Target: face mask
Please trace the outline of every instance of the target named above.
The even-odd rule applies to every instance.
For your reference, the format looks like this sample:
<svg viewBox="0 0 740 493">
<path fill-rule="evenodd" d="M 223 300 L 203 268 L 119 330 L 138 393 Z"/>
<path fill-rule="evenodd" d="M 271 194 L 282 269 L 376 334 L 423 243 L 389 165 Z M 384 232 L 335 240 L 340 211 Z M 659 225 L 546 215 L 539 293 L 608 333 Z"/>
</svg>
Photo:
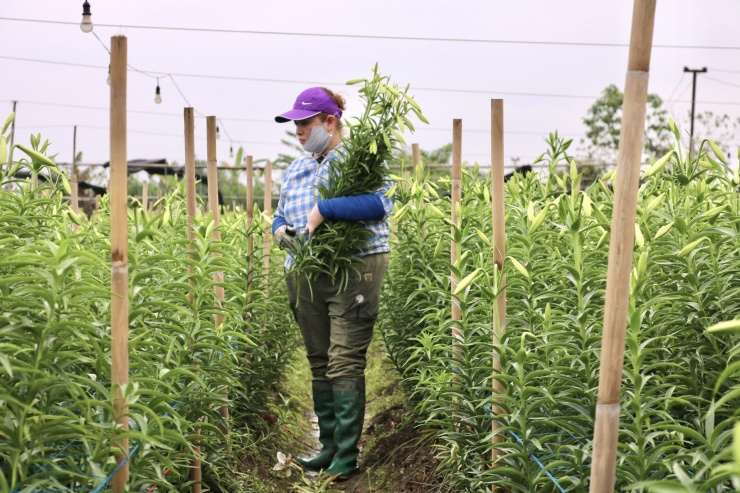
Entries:
<svg viewBox="0 0 740 493">
<path fill-rule="evenodd" d="M 313 154 L 321 154 L 328 148 L 332 135 L 324 129 L 323 125 L 318 126 L 312 127 L 310 135 L 307 141 L 303 145 L 304 150 Z"/>
</svg>

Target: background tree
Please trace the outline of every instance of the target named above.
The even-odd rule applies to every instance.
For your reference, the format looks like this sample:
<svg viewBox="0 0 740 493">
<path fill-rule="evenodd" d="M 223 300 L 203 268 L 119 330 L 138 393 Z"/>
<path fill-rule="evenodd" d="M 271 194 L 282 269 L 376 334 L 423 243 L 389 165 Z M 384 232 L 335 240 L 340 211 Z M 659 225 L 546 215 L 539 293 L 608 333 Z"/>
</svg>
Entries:
<svg viewBox="0 0 740 493">
<path fill-rule="evenodd" d="M 287 166 L 291 164 L 294 160 L 304 152 L 303 148 L 298 144 L 298 140 L 295 132 L 289 131 L 285 132 L 287 138 L 281 139 L 281 143 L 286 146 L 291 150 L 290 153 L 279 153 L 277 158 L 272 162 L 275 164 L 281 164 Z"/>
<path fill-rule="evenodd" d="M 420 157 L 422 165 L 451 165 L 452 142 L 436 149 L 430 150 L 420 149 Z M 413 162 L 411 146 L 404 146 L 401 150 L 395 153 L 393 157 L 395 162 L 390 164 L 400 166 L 407 173 L 413 172 Z M 438 183 L 440 179 L 450 178 L 450 167 L 434 167 L 428 169 L 431 181 Z"/>
<path fill-rule="evenodd" d="M 588 128 L 586 135 L 587 139 L 581 141 L 587 145 L 585 159 L 595 164 L 612 164 L 616 162 L 621 126 L 624 95 L 617 86 L 612 84 L 604 89 L 600 98 L 588 109 L 587 114 L 583 121 Z M 664 154 L 669 150 L 670 135 L 667 112 L 663 107 L 663 100 L 657 94 L 648 94 L 647 101 L 646 124 L 644 142 L 644 152 L 649 157 L 656 157 Z"/>
<path fill-rule="evenodd" d="M 740 117 L 733 118 L 726 114 L 719 115 L 709 111 L 705 111 L 695 115 L 695 142 L 700 142 L 704 139 L 712 140 L 729 158 L 733 150 L 732 145 L 737 149 L 737 140 L 740 135 Z M 689 123 L 683 128 L 689 128 Z M 685 140 L 688 142 L 688 135 Z"/>
</svg>

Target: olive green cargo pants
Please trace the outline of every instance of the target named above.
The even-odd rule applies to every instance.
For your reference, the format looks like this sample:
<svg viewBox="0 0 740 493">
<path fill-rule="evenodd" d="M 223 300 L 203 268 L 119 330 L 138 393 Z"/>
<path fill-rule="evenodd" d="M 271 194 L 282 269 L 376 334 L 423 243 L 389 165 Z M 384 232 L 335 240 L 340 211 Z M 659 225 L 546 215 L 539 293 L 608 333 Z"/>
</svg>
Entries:
<svg viewBox="0 0 740 493">
<path fill-rule="evenodd" d="M 380 290 L 388 267 L 389 253 L 364 256 L 358 266 L 359 273 L 352 271 L 347 289 L 339 294 L 337 287 L 327 275 L 309 282 L 305 277 L 299 277 L 295 271 L 287 276 L 287 290 L 289 303 L 302 334 L 313 379 L 334 381 L 364 378 L 367 350 L 371 342 L 379 307 Z"/>
</svg>

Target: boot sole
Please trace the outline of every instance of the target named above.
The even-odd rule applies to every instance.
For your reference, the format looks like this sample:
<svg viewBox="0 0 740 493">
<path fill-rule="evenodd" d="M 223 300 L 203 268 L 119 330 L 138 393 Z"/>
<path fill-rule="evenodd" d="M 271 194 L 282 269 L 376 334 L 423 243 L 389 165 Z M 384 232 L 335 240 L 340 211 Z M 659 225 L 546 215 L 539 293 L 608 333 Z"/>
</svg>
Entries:
<svg viewBox="0 0 740 493">
<path fill-rule="evenodd" d="M 332 482 L 339 483 L 346 481 L 356 476 L 362 472 L 359 468 L 350 474 L 345 476 L 340 473 L 332 474 L 323 474 L 321 475 L 328 476 L 334 476 L 334 479 L 332 479 Z"/>
<path fill-rule="evenodd" d="M 319 471 L 324 470 L 328 468 L 330 464 L 325 466 L 313 466 L 307 463 L 302 462 L 302 461 L 297 458 L 292 459 L 305 469 L 307 469 L 313 471 Z"/>
</svg>

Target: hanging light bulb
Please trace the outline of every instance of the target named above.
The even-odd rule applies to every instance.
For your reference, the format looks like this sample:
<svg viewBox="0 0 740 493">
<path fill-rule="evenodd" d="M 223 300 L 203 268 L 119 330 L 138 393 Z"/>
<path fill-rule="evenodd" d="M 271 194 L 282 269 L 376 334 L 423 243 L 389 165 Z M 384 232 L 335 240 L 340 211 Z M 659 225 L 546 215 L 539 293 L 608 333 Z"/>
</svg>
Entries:
<svg viewBox="0 0 740 493">
<path fill-rule="evenodd" d="M 158 80 L 160 79 L 157 79 L 157 86 L 156 86 L 154 102 L 157 104 L 161 104 L 162 100 L 159 83 Z"/>
<path fill-rule="evenodd" d="M 231 159 L 232 158 L 234 157 L 233 145 L 230 145 L 230 151 L 229 155 Z"/>
<path fill-rule="evenodd" d="M 93 30 L 93 25 L 91 19 L 91 13 L 89 1 L 85 0 L 83 7 L 82 21 L 80 27 L 83 32 L 88 33 Z"/>
<path fill-rule="evenodd" d="M 109 63 L 108 72 L 107 81 L 107 85 L 111 86 L 110 73 L 110 65 Z"/>
<path fill-rule="evenodd" d="M 216 128 L 216 139 L 220 139 L 220 131 L 218 125 Z"/>
</svg>

